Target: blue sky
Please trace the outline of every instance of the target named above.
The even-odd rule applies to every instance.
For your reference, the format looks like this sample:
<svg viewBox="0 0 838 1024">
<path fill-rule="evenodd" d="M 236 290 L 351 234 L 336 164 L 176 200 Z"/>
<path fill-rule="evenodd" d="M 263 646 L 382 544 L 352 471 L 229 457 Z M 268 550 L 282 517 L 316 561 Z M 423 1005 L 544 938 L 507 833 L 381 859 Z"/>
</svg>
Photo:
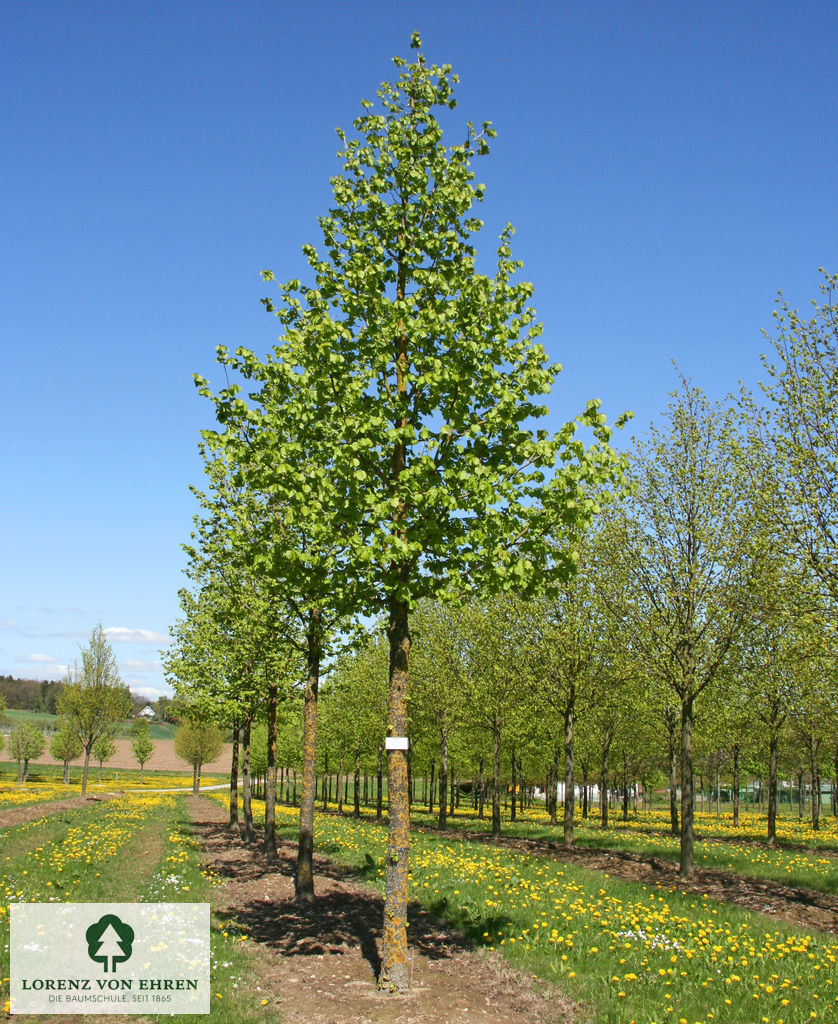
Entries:
<svg viewBox="0 0 838 1024">
<path fill-rule="evenodd" d="M 550 401 L 553 425 L 574 417 L 595 395 L 611 421 L 626 408 L 636 413 L 629 435 L 660 414 L 676 381 L 672 360 L 714 399 L 757 379 L 777 290 L 801 308 L 817 293 L 819 266 L 838 271 L 838 60 L 838 6 L 833 3 L 609 3 L 393 2 L 293 4 L 280 1 L 6 2 L 0 6 L 0 130 L 3 140 L 0 338 L 4 404 L 0 546 L 0 674 L 59 679 L 98 620 L 109 630 L 126 682 L 151 696 L 165 691 L 158 651 L 174 618 L 194 504 L 187 485 L 202 483 L 197 432 L 212 423 L 210 406 L 192 387 L 196 371 L 219 383 L 213 356 L 218 343 L 267 351 L 279 327 L 261 308 L 263 266 L 284 278 L 306 274 L 300 246 L 319 241 L 316 219 L 330 204 L 329 176 L 338 171 L 336 126 L 348 127 L 382 80 L 392 77 L 392 55 L 409 55 L 410 32 L 420 30 L 429 61 L 451 63 L 461 79 L 451 141 L 461 141 L 466 121 L 492 120 L 499 136 L 475 170 L 487 187 L 481 250 L 489 261 L 504 222 L 515 224 L 514 255 L 523 260 L 550 354 L 565 366 Z"/>
</svg>

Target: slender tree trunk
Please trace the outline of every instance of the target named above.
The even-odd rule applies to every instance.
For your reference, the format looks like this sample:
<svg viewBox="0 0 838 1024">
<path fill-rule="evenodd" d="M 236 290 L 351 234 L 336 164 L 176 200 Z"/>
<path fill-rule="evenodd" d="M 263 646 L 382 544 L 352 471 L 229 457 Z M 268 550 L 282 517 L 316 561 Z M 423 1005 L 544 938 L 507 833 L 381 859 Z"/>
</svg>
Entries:
<svg viewBox="0 0 838 1024">
<path fill-rule="evenodd" d="M 64 776 L 63 780 L 65 785 L 69 785 L 69 761 L 66 760 L 63 762 Z M 142 781 L 142 769 L 141 771 L 141 783 Z"/>
<path fill-rule="evenodd" d="M 435 760 L 432 759 L 430 763 L 430 776 L 428 802 L 428 814 L 433 815 L 434 799 L 435 773 Z"/>
<path fill-rule="evenodd" d="M 771 726 L 769 746 L 769 769 L 768 792 L 767 833 L 767 845 L 776 846 L 776 827 L 778 782 L 777 778 L 778 764 L 777 756 L 778 752 L 778 733 L 774 723 L 772 721 Z"/>
<path fill-rule="evenodd" d="M 479 780 L 478 803 L 478 817 L 481 821 L 484 817 L 485 787 L 484 762 L 484 758 L 481 756 L 479 760 Z"/>
<path fill-rule="evenodd" d="M 440 732 L 440 757 L 439 790 L 438 827 L 443 830 L 447 825 L 447 798 L 448 776 L 448 733 L 444 722 Z"/>
<path fill-rule="evenodd" d="M 273 861 L 277 859 L 275 827 L 277 792 L 277 683 L 273 679 L 268 686 L 267 699 L 267 765 L 265 795 L 265 818 L 263 850 L 269 860 Z"/>
<path fill-rule="evenodd" d="M 564 715 L 564 783 L 565 789 L 563 831 L 563 845 L 567 848 L 572 847 L 573 843 L 575 802 L 574 744 L 575 705 L 576 693 L 575 682 L 571 682 L 569 693 Z"/>
<path fill-rule="evenodd" d="M 242 740 L 242 751 L 243 769 L 242 773 L 243 787 L 244 838 L 246 842 L 252 842 L 255 837 L 252 809 L 252 785 L 250 761 L 250 754 L 252 715 L 248 714 L 244 721 Z"/>
<path fill-rule="evenodd" d="M 410 814 L 406 750 L 390 748 L 388 755 L 389 829 L 386 869 L 383 935 L 383 951 L 380 984 L 393 990 L 406 990 L 409 986 L 406 931 L 409 858 L 409 836 Z M 390 675 L 388 702 L 388 736 L 398 738 L 407 737 L 407 699 L 409 672 L 410 639 L 407 603 L 394 597 L 390 602 L 388 631 L 389 635 Z"/>
<path fill-rule="evenodd" d="M 739 791 L 739 747 L 738 743 L 734 743 L 733 750 L 733 825 L 735 829 L 739 823 L 740 802 Z"/>
<path fill-rule="evenodd" d="M 672 836 L 680 834 L 677 797 L 677 743 L 676 720 L 674 715 L 667 715 L 668 735 L 669 777 L 670 828 Z"/>
<path fill-rule="evenodd" d="M 614 730 L 613 724 L 611 724 L 606 731 L 603 744 L 600 779 L 600 807 L 601 827 L 606 830 L 609 826 L 608 815 L 608 764 L 611 744 L 613 740 Z"/>
<path fill-rule="evenodd" d="M 316 745 L 319 679 L 321 654 L 321 614 L 319 609 L 312 609 L 309 614 L 307 641 L 307 678 L 304 696 L 303 719 L 303 755 L 298 847 L 295 877 L 295 901 L 308 902 L 314 897 L 313 866 L 313 836 L 316 789 Z"/>
<path fill-rule="evenodd" d="M 84 759 L 82 783 L 81 797 L 84 798 L 86 793 L 89 765 L 90 751 L 91 750 L 90 746 L 85 746 L 84 751 L 85 755 Z M 19 771 L 19 783 L 21 778 Z"/>
<path fill-rule="evenodd" d="M 500 797 L 500 763 L 501 741 L 501 726 L 499 718 L 495 716 L 493 723 L 493 784 L 492 807 L 492 836 L 498 836 L 501 832 Z"/>
<path fill-rule="evenodd" d="M 516 754 L 513 747 L 511 762 L 511 810 L 510 819 L 513 823 L 517 820 L 516 813 L 516 800 L 517 796 L 516 792 L 517 778 Z"/>
<path fill-rule="evenodd" d="M 238 804 L 239 747 L 239 734 L 240 726 L 238 721 L 234 720 L 232 724 L 233 739 L 231 760 L 230 783 L 229 812 L 229 828 L 238 830 L 239 825 Z"/>
<path fill-rule="evenodd" d="M 343 759 L 342 755 L 339 759 L 337 782 L 337 806 L 338 814 L 343 814 L 343 800 L 344 788 L 343 765 Z"/>
<path fill-rule="evenodd" d="M 381 820 L 383 816 L 383 779 L 382 774 L 383 750 L 383 746 L 379 744 L 377 754 L 376 802 L 376 816 L 377 820 Z"/>
<path fill-rule="evenodd" d="M 559 775 L 560 749 L 557 744 L 554 748 L 553 764 L 552 764 L 550 788 L 551 799 L 550 814 L 550 822 L 551 826 L 557 826 L 557 817 L 558 795 L 557 791 Z"/>
<path fill-rule="evenodd" d="M 360 787 L 361 781 L 360 760 L 361 756 L 360 749 L 356 749 L 354 777 L 353 810 L 353 817 L 360 818 Z"/>
<path fill-rule="evenodd" d="M 694 871 L 693 785 L 692 768 L 693 697 L 689 694 L 682 699 L 681 726 L 681 787 L 682 791 L 681 808 L 681 833 L 679 874 L 683 877 L 691 877 Z"/>
<path fill-rule="evenodd" d="M 450 774 L 450 815 L 453 819 L 455 815 L 456 795 L 456 773 L 453 767 Z"/>
<path fill-rule="evenodd" d="M 587 761 L 584 761 L 582 767 L 583 776 L 582 797 L 582 816 L 583 820 L 587 820 L 588 816 L 589 803 L 588 794 L 588 766 Z"/>
<path fill-rule="evenodd" d="M 818 754 L 820 740 L 815 738 L 814 733 L 810 734 L 810 763 L 812 782 L 812 802 L 811 806 L 812 816 L 812 825 L 813 831 L 819 831 L 821 806 L 820 781 Z"/>
</svg>

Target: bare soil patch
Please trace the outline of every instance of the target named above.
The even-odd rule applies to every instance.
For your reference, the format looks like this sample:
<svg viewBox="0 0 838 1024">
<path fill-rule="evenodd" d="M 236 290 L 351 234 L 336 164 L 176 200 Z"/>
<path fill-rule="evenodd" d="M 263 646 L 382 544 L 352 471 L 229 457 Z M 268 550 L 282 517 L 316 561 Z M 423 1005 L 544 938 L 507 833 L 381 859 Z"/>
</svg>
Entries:
<svg viewBox="0 0 838 1024">
<path fill-rule="evenodd" d="M 151 759 L 145 764 L 145 771 L 177 771 L 191 775 L 192 768 L 174 753 L 174 739 L 159 739 L 152 741 L 154 748 Z M 113 741 L 117 749 L 113 758 L 106 762 L 107 769 L 140 769 L 131 747 L 132 740 L 125 738 L 118 738 Z M 220 756 L 213 763 L 202 766 L 202 774 L 230 774 L 232 745 L 228 743 L 223 746 Z M 45 752 L 30 764 L 62 764 Z M 91 779 L 97 779 L 98 763 L 91 757 L 89 772 Z M 83 767 L 83 755 L 70 763 L 73 770 L 73 779 L 77 778 L 75 769 Z"/>
<path fill-rule="evenodd" d="M 218 908 L 246 930 L 262 997 L 269 1000 L 284 1024 L 461 1024 L 466 1020 L 489 1024 L 583 1024 L 584 1010 L 557 991 L 535 987 L 531 978 L 507 966 L 500 956 L 476 950 L 419 906 L 410 905 L 409 922 L 411 991 L 397 997 L 377 990 L 381 951 L 382 897 L 376 890 L 357 881 L 351 873 L 323 857 L 315 856 L 315 901 L 300 906 L 293 901 L 293 880 L 296 846 L 281 842 L 278 862 L 270 863 L 261 852 L 261 842 L 249 847 L 226 827 L 227 814 L 217 803 L 201 797 L 186 798 L 208 863 L 227 883 L 217 890 Z"/>
<path fill-rule="evenodd" d="M 775 920 L 804 931 L 816 930 L 838 935 L 838 897 L 826 893 L 783 885 L 773 881 L 747 878 L 731 872 L 697 867 L 692 878 L 684 880 L 678 873 L 678 866 L 675 862 L 628 852 L 582 847 L 567 849 L 560 844 L 549 840 L 533 840 L 511 837 L 490 837 L 484 833 L 429 829 L 432 833 L 454 839 L 466 839 L 553 857 L 561 861 L 605 872 L 612 876 L 626 880 L 677 889 L 682 892 L 709 897 L 767 915 Z"/>
</svg>

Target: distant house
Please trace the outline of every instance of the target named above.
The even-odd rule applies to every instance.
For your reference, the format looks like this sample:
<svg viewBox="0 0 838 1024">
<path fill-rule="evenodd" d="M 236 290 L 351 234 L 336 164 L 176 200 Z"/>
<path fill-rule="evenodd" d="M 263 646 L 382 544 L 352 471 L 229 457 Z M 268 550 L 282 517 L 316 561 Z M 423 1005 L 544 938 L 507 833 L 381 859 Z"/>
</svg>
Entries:
<svg viewBox="0 0 838 1024">
<path fill-rule="evenodd" d="M 135 716 L 138 718 L 142 718 L 148 721 L 156 721 L 157 715 L 149 703 Z"/>
</svg>

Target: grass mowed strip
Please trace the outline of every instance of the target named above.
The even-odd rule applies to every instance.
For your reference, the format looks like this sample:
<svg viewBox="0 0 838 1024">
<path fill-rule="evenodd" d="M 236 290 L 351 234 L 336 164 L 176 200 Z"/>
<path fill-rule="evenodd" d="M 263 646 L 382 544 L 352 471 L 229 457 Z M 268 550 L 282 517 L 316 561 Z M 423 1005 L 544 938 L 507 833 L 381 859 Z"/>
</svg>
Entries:
<svg viewBox="0 0 838 1024">
<path fill-rule="evenodd" d="M 214 880 L 204 870 L 182 795 L 133 793 L 108 802 L 99 802 L 4 830 L 0 877 L 0 1006 L 8 1012 L 9 935 L 8 903 L 22 902 L 211 902 Z M 255 997 L 245 971 L 247 960 L 240 948 L 244 936 L 227 921 L 214 919 L 211 933 L 212 1019 L 222 1024 L 247 1024 L 260 1018 L 261 1001 Z M 194 1016 L 164 1014 L 150 1019 L 194 1023 Z M 64 1017 L 25 1018 L 58 1024 Z"/>
<path fill-rule="evenodd" d="M 651 1024 L 669 1020 L 691 1024 L 789 1024 L 815 1020 L 838 1021 L 838 941 L 824 934 L 776 927 L 774 921 L 720 902 L 653 885 L 626 882 L 537 854 L 418 832 L 412 836 L 410 894 L 479 943 L 504 953 L 512 962 L 560 986 L 581 1001 L 594 1006 L 597 1024 Z M 316 824 L 316 849 L 350 865 L 379 887 L 383 884 L 387 829 L 368 820 L 319 815 Z M 285 835 L 293 837 L 298 810 L 278 807 L 277 818 Z"/>
</svg>

